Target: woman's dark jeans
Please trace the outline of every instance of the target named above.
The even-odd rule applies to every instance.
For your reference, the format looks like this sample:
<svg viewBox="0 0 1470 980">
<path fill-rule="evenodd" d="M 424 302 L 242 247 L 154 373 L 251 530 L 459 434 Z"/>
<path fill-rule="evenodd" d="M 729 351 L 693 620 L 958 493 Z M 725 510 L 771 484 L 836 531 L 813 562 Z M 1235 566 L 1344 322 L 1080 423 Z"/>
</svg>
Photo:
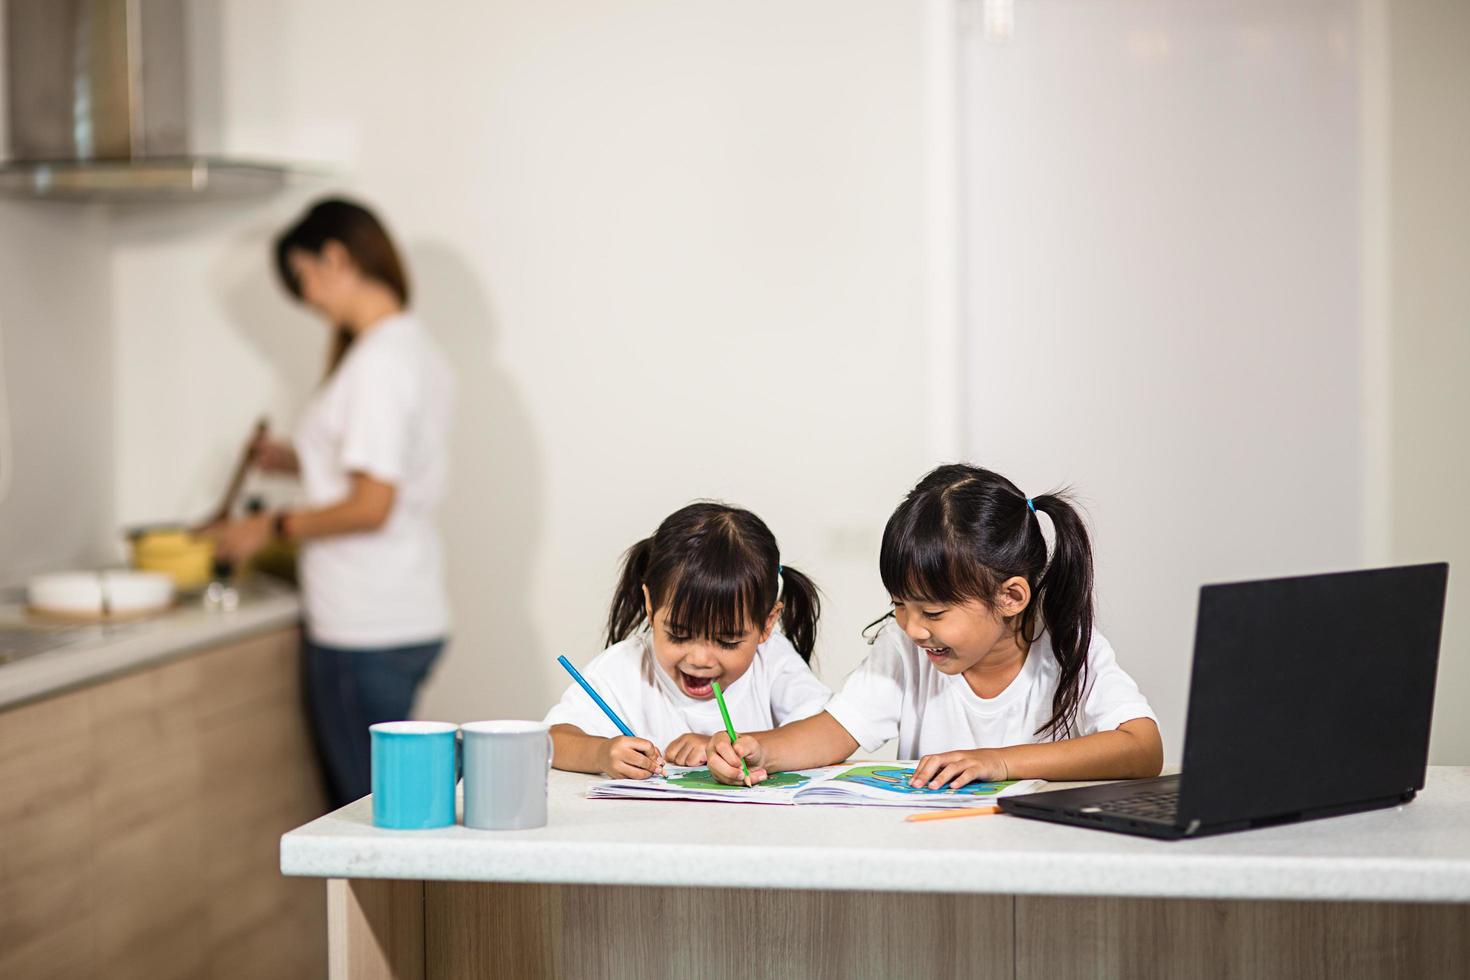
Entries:
<svg viewBox="0 0 1470 980">
<path fill-rule="evenodd" d="M 408 719 L 418 688 L 446 644 L 443 639 L 419 645 L 378 648 L 341 648 L 314 643 L 308 636 L 303 643 L 304 686 L 314 735 L 331 807 L 337 808 L 371 793 L 371 758 L 369 726 L 379 722 Z"/>
</svg>

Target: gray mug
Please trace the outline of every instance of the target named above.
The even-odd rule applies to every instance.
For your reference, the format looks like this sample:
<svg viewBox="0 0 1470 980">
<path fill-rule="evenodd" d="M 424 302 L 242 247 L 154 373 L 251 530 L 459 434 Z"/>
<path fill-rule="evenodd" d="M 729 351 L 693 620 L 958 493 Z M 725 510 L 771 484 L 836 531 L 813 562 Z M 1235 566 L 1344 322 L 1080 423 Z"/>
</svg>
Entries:
<svg viewBox="0 0 1470 980">
<path fill-rule="evenodd" d="M 497 830 L 538 828 L 547 824 L 547 783 L 552 757 L 552 744 L 547 723 L 527 721 L 480 721 L 462 725 L 463 753 L 464 825 L 471 828 Z"/>
</svg>

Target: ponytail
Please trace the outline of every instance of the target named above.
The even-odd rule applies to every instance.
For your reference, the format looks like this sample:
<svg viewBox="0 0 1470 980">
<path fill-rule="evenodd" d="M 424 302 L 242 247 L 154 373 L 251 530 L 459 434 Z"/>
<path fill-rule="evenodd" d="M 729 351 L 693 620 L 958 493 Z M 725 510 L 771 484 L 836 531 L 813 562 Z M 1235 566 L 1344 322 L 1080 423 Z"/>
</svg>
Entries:
<svg viewBox="0 0 1470 980">
<path fill-rule="evenodd" d="M 790 566 L 783 566 L 780 573 L 783 583 L 780 599 L 783 603 L 781 618 L 781 630 L 804 661 L 810 663 L 815 644 L 817 623 L 820 613 L 820 603 L 819 590 L 809 577 Z"/>
<path fill-rule="evenodd" d="M 606 646 L 611 646 L 626 639 L 635 633 L 646 616 L 646 608 L 643 587 L 653 545 L 653 538 L 645 538 L 635 544 L 625 552 L 607 621 Z"/>
<path fill-rule="evenodd" d="M 1067 738 L 1072 730 L 1088 680 L 1088 653 L 1091 643 L 1094 619 L 1093 580 L 1093 553 L 1084 521 L 1062 493 L 1040 495 L 1031 501 L 1037 511 L 1051 518 L 1054 529 L 1053 553 L 1035 589 L 1036 598 L 1059 668 L 1058 682 L 1052 705 L 1052 716 L 1036 733 L 1054 739 Z"/>
</svg>

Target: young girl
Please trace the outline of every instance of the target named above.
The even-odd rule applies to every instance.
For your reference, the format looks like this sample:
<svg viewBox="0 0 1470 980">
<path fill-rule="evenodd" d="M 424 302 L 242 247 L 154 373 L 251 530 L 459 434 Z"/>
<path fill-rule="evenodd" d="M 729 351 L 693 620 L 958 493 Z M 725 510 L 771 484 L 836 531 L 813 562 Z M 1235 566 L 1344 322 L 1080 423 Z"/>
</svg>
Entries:
<svg viewBox="0 0 1470 980">
<path fill-rule="evenodd" d="M 627 550 L 608 619 L 607 648 L 582 671 L 584 677 L 636 735 L 625 737 L 579 686 L 573 683 L 547 715 L 554 744 L 554 766 L 564 770 L 607 773 L 622 778 L 645 778 L 660 770 L 665 760 L 680 766 L 706 763 L 706 745 L 712 733 L 726 731 L 712 685 L 719 681 L 735 728 L 760 732 L 817 714 L 832 694 L 809 669 L 819 611 L 817 588 L 807 576 L 781 563 L 776 540 L 765 524 L 750 511 L 703 501 L 685 507 L 666 518 L 653 535 Z"/>
<path fill-rule="evenodd" d="M 880 573 L 893 601 L 892 619 L 876 636 L 872 651 L 820 714 L 770 733 L 708 741 L 709 769 L 723 782 L 741 782 L 740 758 L 745 758 L 755 783 L 771 772 L 837 763 L 860 747 L 870 752 L 897 736 L 899 759 L 920 759 L 911 785 L 958 788 L 976 780 L 1031 778 L 1058 780 L 1148 777 L 1161 771 L 1162 746 L 1155 715 L 1131 678 L 1118 666 L 1112 647 L 1093 629 L 1092 554 L 1085 527 L 1075 509 L 1058 493 L 1028 498 L 1007 479 L 985 469 L 959 464 L 940 467 L 924 477 L 887 522 L 881 546 Z M 1049 561 L 1039 521 L 1041 513 L 1052 519 L 1056 541 Z"/>
</svg>

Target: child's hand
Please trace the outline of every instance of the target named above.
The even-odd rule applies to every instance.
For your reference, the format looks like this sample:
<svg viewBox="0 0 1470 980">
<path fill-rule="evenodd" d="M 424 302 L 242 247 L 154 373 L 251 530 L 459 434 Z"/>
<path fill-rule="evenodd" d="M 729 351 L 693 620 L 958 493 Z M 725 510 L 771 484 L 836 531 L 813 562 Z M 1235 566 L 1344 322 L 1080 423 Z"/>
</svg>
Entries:
<svg viewBox="0 0 1470 980">
<path fill-rule="evenodd" d="M 634 737 L 621 736 L 604 740 L 599 759 L 602 771 L 616 778 L 644 779 L 656 774 L 662 769 L 663 760 L 656 746 L 648 740 Z"/>
<path fill-rule="evenodd" d="M 910 786 L 938 789 L 952 782 L 952 789 L 958 789 L 974 781 L 998 781 L 1010 778 L 1001 752 L 991 749 L 966 750 L 923 756 L 916 768 L 915 774 L 910 780 Z"/>
<path fill-rule="evenodd" d="M 741 735 L 732 746 L 727 733 L 718 732 L 710 736 L 706 746 L 708 766 L 712 775 L 720 782 L 735 785 L 754 785 L 768 778 L 768 774 L 763 767 L 764 762 L 764 750 L 756 739 L 749 735 Z M 748 782 L 740 765 L 743 758 L 749 770 Z"/>
<path fill-rule="evenodd" d="M 705 764 L 707 760 L 707 744 L 710 736 L 692 733 L 686 733 L 676 738 L 666 747 L 664 755 L 668 762 L 680 766 L 697 766 Z"/>
</svg>

